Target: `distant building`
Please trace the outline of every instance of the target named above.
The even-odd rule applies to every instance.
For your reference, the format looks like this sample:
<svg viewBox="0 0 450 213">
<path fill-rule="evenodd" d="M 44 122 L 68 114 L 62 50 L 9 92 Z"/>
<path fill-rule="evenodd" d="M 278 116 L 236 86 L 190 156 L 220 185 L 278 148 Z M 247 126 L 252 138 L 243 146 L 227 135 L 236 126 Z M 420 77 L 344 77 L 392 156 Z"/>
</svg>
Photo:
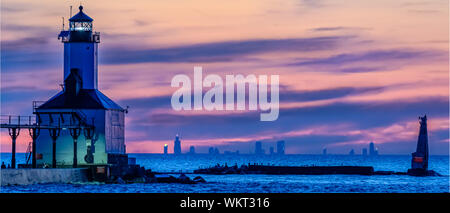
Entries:
<svg viewBox="0 0 450 213">
<path fill-rule="evenodd" d="M 177 133 L 174 143 L 174 154 L 178 155 L 181 154 L 181 142 L 179 138 L 179 136 Z"/>
<path fill-rule="evenodd" d="M 349 152 L 350 153 L 348 154 L 353 156 L 355 154 L 354 149 L 350 149 L 352 150 Z"/>
<path fill-rule="evenodd" d="M 280 155 L 284 155 L 285 153 L 285 141 L 281 140 L 282 141 L 278 141 L 277 144 L 277 154 Z"/>
<path fill-rule="evenodd" d="M 194 146 L 190 146 L 189 153 L 190 154 L 195 154 L 195 147 Z"/>
<path fill-rule="evenodd" d="M 270 155 L 273 155 L 274 153 L 274 147 L 270 147 Z"/>
<path fill-rule="evenodd" d="M 235 152 L 227 150 L 228 151 L 224 151 L 223 154 L 228 155 L 238 155 L 239 153 L 239 152 L 237 149 Z"/>
<path fill-rule="evenodd" d="M 325 147 L 323 150 L 323 155 L 327 155 L 327 149 Z"/>
<path fill-rule="evenodd" d="M 372 156 L 376 156 L 378 155 L 378 151 L 375 147 L 374 143 L 372 141 L 369 146 L 369 155 Z"/>
<path fill-rule="evenodd" d="M 362 150 L 362 154 L 363 156 L 367 156 L 367 148 L 363 148 Z"/>
<path fill-rule="evenodd" d="M 164 154 L 167 155 L 168 153 L 168 146 L 166 143 L 164 146 Z"/>
<path fill-rule="evenodd" d="M 208 153 L 211 155 L 219 155 L 220 153 L 219 149 L 216 147 L 211 147 L 208 149 Z"/>
<path fill-rule="evenodd" d="M 210 147 L 208 150 L 208 152 L 210 155 L 214 154 L 214 147 Z"/>
<path fill-rule="evenodd" d="M 255 154 L 260 155 L 260 154 L 264 154 L 264 150 L 262 148 L 262 143 L 260 141 L 256 141 L 258 142 L 255 142 Z"/>
</svg>

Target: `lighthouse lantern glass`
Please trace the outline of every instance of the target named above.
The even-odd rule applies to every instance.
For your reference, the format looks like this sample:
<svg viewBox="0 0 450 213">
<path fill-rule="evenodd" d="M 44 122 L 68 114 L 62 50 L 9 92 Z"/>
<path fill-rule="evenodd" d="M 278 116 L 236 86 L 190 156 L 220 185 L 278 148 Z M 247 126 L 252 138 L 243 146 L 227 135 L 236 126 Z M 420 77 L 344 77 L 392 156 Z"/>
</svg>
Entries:
<svg viewBox="0 0 450 213">
<path fill-rule="evenodd" d="M 70 31 L 92 31 L 92 22 L 70 22 Z"/>
</svg>

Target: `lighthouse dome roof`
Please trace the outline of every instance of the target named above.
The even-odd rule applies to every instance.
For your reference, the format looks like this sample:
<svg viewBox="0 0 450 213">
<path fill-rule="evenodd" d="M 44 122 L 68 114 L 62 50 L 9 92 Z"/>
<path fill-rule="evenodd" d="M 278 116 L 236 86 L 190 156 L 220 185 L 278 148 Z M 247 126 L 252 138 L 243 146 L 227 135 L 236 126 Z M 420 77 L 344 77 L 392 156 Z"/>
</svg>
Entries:
<svg viewBox="0 0 450 213">
<path fill-rule="evenodd" d="M 80 11 L 75 15 L 68 20 L 71 22 L 92 22 L 93 20 L 92 18 L 87 15 L 83 12 L 83 6 L 80 6 L 79 9 Z"/>
</svg>

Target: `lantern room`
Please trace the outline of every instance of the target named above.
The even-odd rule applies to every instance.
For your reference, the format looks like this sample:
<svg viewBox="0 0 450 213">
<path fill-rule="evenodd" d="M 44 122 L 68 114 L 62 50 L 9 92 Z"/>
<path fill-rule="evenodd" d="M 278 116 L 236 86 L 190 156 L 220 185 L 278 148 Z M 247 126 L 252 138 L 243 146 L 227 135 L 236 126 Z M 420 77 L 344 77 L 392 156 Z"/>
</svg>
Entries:
<svg viewBox="0 0 450 213">
<path fill-rule="evenodd" d="M 60 37 L 64 37 L 63 38 L 63 42 L 99 42 L 99 35 L 92 35 L 93 29 L 93 19 L 87 15 L 83 12 L 83 6 L 79 6 L 79 12 L 75 15 L 69 19 L 69 30 L 67 31 L 63 31 Z M 62 35 L 62 34 L 66 34 L 67 35 Z M 64 39 L 65 36 L 66 39 Z"/>
<path fill-rule="evenodd" d="M 79 9 L 81 11 L 74 16 L 69 19 L 69 30 L 72 31 L 92 31 L 92 23 L 93 19 L 86 15 L 83 11 L 83 6 L 80 6 Z"/>
</svg>

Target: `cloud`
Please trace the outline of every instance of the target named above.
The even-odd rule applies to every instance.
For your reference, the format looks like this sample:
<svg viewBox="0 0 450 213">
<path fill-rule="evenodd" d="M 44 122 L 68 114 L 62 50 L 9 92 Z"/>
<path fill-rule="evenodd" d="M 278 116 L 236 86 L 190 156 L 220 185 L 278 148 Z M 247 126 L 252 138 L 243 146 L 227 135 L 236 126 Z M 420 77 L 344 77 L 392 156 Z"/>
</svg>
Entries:
<svg viewBox="0 0 450 213">
<path fill-rule="evenodd" d="M 49 40 L 56 40 L 55 38 L 56 33 L 53 28 L 47 26 L 27 25 L 10 23 L 6 23 L 1 25 L 1 31 L 14 35 L 13 39 L 8 39 L 2 38 L 1 42 L 2 48 L 2 52 L 17 51 L 33 51 L 33 49 L 38 49 L 42 52 L 41 46 L 45 46 L 48 48 Z"/>
<path fill-rule="evenodd" d="M 106 47 L 102 57 L 102 63 L 109 64 L 124 64 L 133 63 L 156 62 L 220 62 L 237 60 L 240 57 L 252 54 L 257 54 L 269 52 L 276 52 L 313 51 L 328 50 L 333 48 L 341 41 L 350 38 L 347 36 L 332 36 L 328 37 L 317 37 L 307 38 L 285 39 L 268 39 L 219 42 L 189 45 L 157 49 L 132 49 L 125 47 Z"/>
<path fill-rule="evenodd" d="M 331 66 L 340 65 L 358 62 L 373 62 L 371 63 L 380 62 L 392 61 L 405 60 L 410 61 L 414 59 L 415 60 L 423 58 L 428 58 L 442 55 L 442 53 L 435 51 L 424 51 L 404 49 L 394 49 L 390 50 L 374 50 L 366 52 L 358 53 L 348 53 L 340 54 L 324 58 L 318 58 L 299 62 L 290 64 L 288 65 L 295 66 L 322 65 L 326 65 Z"/>
<path fill-rule="evenodd" d="M 50 33 L 54 31 L 48 27 L 28 26 L 24 25 L 6 24 L 1 29 L 14 35 L 19 35 L 18 38 L 10 39 L 6 40 L 2 37 L 1 44 L 1 58 L 2 72 L 21 71 L 35 69 L 50 68 L 61 67 L 62 60 L 61 59 L 62 49 L 58 46 L 58 42 L 49 42 L 52 41 L 56 41 L 56 34 Z M 22 36 L 27 35 L 26 38 Z"/>
<path fill-rule="evenodd" d="M 431 14 L 438 13 L 441 11 L 437 10 L 422 10 L 418 9 L 420 10 L 408 10 L 408 12 L 418 14 Z"/>
<path fill-rule="evenodd" d="M 338 69 L 339 72 L 348 73 L 357 73 L 372 72 L 386 70 L 392 69 L 396 68 L 392 66 L 388 68 L 389 67 L 370 67 L 356 66 L 358 67 L 353 67 Z"/>
<path fill-rule="evenodd" d="M 343 33 L 348 34 L 359 34 L 363 31 L 373 30 L 373 28 L 367 27 L 363 27 L 345 26 L 326 26 L 322 27 L 319 27 L 311 28 L 308 30 L 314 33 L 325 34 L 332 34 L 330 33 L 341 34 Z M 374 42 L 371 40 L 362 40 L 357 42 L 359 42 L 359 43 L 363 42 L 365 43 Z"/>
<path fill-rule="evenodd" d="M 30 49 L 29 51 L 20 51 L 22 50 L 14 51 L 15 50 L 7 51 L 2 51 L 1 55 L 1 59 L 2 73 L 14 73 L 26 71 L 35 70 L 50 69 L 61 68 L 63 63 L 61 59 L 60 53 L 56 52 L 48 51 L 43 51 L 39 52 L 34 49 Z M 24 44 L 19 44 L 17 45 L 21 46 Z"/>
<path fill-rule="evenodd" d="M 310 29 L 313 31 L 335 31 L 345 29 L 345 27 L 340 27 L 341 26 L 337 27 L 322 27 Z"/>
<path fill-rule="evenodd" d="M 322 0 L 302 0 L 298 2 L 301 7 L 308 8 L 320 8 L 324 6 L 325 5 Z"/>
<path fill-rule="evenodd" d="M 383 87 L 361 87 L 357 88 L 351 87 L 343 87 L 339 88 L 334 88 L 312 91 L 280 91 L 280 102 L 296 102 L 311 101 L 324 100 L 338 98 L 347 96 L 352 95 L 361 94 L 371 92 L 378 92 L 382 91 Z"/>
<path fill-rule="evenodd" d="M 28 8 L 26 4 L 22 3 L 12 2 L 10 2 L 6 5 L 2 3 L 1 8 L 1 12 L 11 13 L 26 12 L 30 10 L 30 8 Z"/>
<path fill-rule="evenodd" d="M 160 62 L 164 63 L 179 62 L 226 62 L 256 60 L 248 56 L 271 52 L 304 52 L 329 50 L 338 46 L 340 42 L 350 39 L 352 36 L 330 36 L 328 37 L 294 38 L 295 39 L 260 39 L 236 41 L 228 41 L 198 44 L 187 45 L 156 49 L 142 49 L 139 47 L 134 48 L 129 46 L 104 46 L 100 49 L 99 63 L 108 65 L 128 64 L 152 62 L 156 63 Z M 62 52 L 61 48 L 57 46 L 57 43 L 52 44 L 49 39 L 56 38 L 47 34 L 44 29 L 43 32 L 39 31 L 36 36 L 2 41 L 2 65 L 6 72 L 19 70 L 41 68 L 45 66 L 51 68 L 60 67 L 62 62 L 59 56 Z M 19 25 L 9 26 L 9 28 L 16 30 L 33 31 L 37 29 Z M 51 46 L 51 48 L 41 48 L 44 46 Z"/>
<path fill-rule="evenodd" d="M 14 115 L 23 115 L 27 116 L 32 114 L 32 108 L 31 110 L 32 101 L 40 101 L 45 100 L 54 95 L 58 91 L 52 90 L 43 89 L 33 85 L 25 86 L 10 86 L 1 88 L 1 100 L 0 100 L 2 104 L 1 109 L 3 115 L 13 114 Z M 1 83 L 4 84 L 4 82 Z"/>
<path fill-rule="evenodd" d="M 330 99 L 342 97 L 350 95 L 360 94 L 370 92 L 378 92 L 382 90 L 382 87 L 359 87 L 361 88 L 347 87 L 333 88 L 321 90 L 310 90 L 295 91 L 285 87 L 285 90 L 282 85 L 282 89 L 280 91 L 280 102 L 289 102 L 312 101 Z M 171 96 L 167 95 L 168 96 L 160 96 L 139 98 L 125 99 L 120 100 L 120 102 L 133 107 L 142 108 L 140 107 L 149 108 L 170 107 Z M 238 91 L 234 90 L 234 96 L 236 97 Z M 203 96 L 207 90 L 203 88 Z M 248 90 L 246 90 L 246 97 L 248 97 Z M 193 102 L 193 97 L 191 97 L 191 102 Z M 226 93 L 225 88 L 224 89 L 224 94 Z M 224 104 L 226 100 L 224 96 Z M 191 93 L 193 94 L 193 90 Z"/>
<path fill-rule="evenodd" d="M 20 49 L 30 48 L 30 47 L 38 45 L 44 45 L 48 43 L 49 39 L 50 38 L 46 37 L 42 36 L 44 37 L 29 37 L 15 40 L 7 41 L 2 41 L 2 50 L 5 51 L 10 51 Z"/>
</svg>

